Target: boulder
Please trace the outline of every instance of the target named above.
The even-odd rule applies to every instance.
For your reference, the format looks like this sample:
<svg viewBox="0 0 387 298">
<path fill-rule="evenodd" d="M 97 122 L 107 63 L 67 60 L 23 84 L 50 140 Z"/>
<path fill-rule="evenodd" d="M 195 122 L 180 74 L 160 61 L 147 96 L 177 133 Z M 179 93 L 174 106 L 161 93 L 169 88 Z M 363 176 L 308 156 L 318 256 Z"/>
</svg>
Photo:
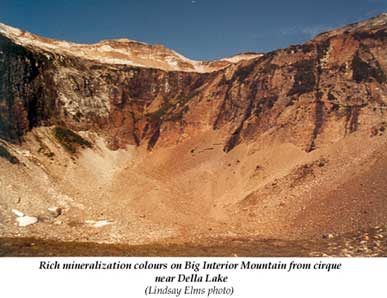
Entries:
<svg viewBox="0 0 387 298">
<path fill-rule="evenodd" d="M 55 218 L 59 217 L 62 213 L 62 209 L 59 207 L 51 207 L 47 209 L 49 210 L 48 211 L 51 217 Z"/>
</svg>

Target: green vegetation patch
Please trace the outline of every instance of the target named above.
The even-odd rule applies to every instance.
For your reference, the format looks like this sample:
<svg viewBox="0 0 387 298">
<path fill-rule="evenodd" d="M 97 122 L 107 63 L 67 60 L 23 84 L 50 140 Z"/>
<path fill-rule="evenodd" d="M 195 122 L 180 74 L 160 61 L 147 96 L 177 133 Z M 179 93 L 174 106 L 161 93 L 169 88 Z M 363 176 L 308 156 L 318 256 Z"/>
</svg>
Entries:
<svg viewBox="0 0 387 298">
<path fill-rule="evenodd" d="M 71 153 L 76 153 L 77 151 L 77 147 L 87 148 L 91 148 L 92 144 L 71 130 L 67 128 L 61 127 L 60 126 L 54 128 L 54 135 L 55 137 L 66 150 Z"/>
<path fill-rule="evenodd" d="M 9 161 L 10 163 L 14 164 L 18 164 L 19 162 L 19 160 L 7 150 L 8 149 L 1 145 L 0 146 L 0 157 L 5 159 Z"/>
</svg>

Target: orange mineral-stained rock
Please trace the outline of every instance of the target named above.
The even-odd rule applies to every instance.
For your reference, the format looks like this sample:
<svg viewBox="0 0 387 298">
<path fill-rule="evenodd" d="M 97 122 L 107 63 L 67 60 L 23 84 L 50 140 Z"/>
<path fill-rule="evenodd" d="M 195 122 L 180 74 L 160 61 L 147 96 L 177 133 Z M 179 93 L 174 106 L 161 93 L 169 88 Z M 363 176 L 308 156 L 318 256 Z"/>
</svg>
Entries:
<svg viewBox="0 0 387 298">
<path fill-rule="evenodd" d="M 44 216 L 52 205 L 66 212 L 60 214 L 61 225 L 55 225 L 42 221 L 28 227 L 28 235 L 97 241 L 118 241 L 142 243 L 155 241 L 212 237 L 262 236 L 268 238 L 300 238 L 342 233 L 385 223 L 387 219 L 386 179 L 387 67 L 387 15 L 383 14 L 369 20 L 324 33 L 303 44 L 263 54 L 247 53 L 211 62 L 194 61 L 160 45 L 151 45 L 129 40 L 112 40 L 90 45 L 83 45 L 48 39 L 4 25 L 0 25 L 0 171 L 1 185 L 0 218 L 4 218 L 1 235 L 15 235 L 18 227 L 7 223 L 12 222 L 12 209 L 31 210 L 32 214 Z M 54 133 L 57 127 L 67 134 L 66 144 Z M 96 234 L 90 219 L 105 233 Z M 77 150 L 64 150 L 67 143 Z M 12 155 L 20 162 L 10 163 Z"/>
</svg>

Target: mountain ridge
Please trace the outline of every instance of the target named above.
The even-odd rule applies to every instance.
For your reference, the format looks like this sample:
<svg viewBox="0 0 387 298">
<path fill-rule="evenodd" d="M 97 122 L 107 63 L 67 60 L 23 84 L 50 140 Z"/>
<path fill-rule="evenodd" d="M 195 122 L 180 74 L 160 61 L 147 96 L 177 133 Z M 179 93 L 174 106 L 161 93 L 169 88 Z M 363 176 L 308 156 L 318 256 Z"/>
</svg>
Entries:
<svg viewBox="0 0 387 298">
<path fill-rule="evenodd" d="M 11 209 L 46 218 L 45 210 L 56 205 L 64 210 L 60 220 L 47 219 L 21 232 L 51 238 L 60 233 L 61 239 L 85 239 L 101 241 L 143 242 L 170 239 L 201 239 L 209 234 L 215 237 L 229 236 L 298 239 L 343 233 L 387 223 L 385 180 L 387 112 L 387 22 L 384 14 L 371 20 L 324 33 L 305 43 L 237 62 L 210 72 L 167 71 L 162 69 L 121 64 L 108 64 L 76 56 L 19 45 L 0 35 L 0 137 L 5 159 L 0 158 L 1 193 L 0 212 L 6 235 L 15 235 L 21 231 L 14 223 Z M 98 236 L 90 222 L 112 223 L 100 228 L 107 233 Z M 13 156 L 20 162 L 13 164 L 9 161 Z"/>
<path fill-rule="evenodd" d="M 158 68 L 167 71 L 177 71 L 200 72 L 202 73 L 216 71 L 240 60 L 256 58 L 262 55 L 258 53 L 243 53 L 220 59 L 211 61 L 196 61 L 188 58 L 160 44 L 149 44 L 124 38 L 120 39 L 102 40 L 96 43 L 88 44 L 81 44 L 70 42 L 46 38 L 0 23 L 0 34 L 23 46 L 29 46 L 48 51 L 54 51 L 59 53 L 70 54 L 80 57 L 108 64 L 117 64 L 130 65 L 140 67 Z"/>
</svg>

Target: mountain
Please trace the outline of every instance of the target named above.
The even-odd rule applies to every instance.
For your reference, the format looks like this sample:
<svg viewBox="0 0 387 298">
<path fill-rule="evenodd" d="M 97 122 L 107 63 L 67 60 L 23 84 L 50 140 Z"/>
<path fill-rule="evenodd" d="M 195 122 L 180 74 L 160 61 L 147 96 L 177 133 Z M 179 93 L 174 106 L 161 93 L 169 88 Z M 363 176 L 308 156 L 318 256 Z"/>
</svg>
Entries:
<svg viewBox="0 0 387 298">
<path fill-rule="evenodd" d="M 167 240 L 182 241 L 212 237 L 230 236 L 293 239 L 317 237 L 331 233 L 345 233 L 385 223 L 387 218 L 386 184 L 387 69 L 387 13 L 372 19 L 321 34 L 306 43 L 264 54 L 247 53 L 211 62 L 194 61 L 164 47 L 127 40 L 110 40 L 91 45 L 82 45 L 47 39 L 4 25 L 0 25 L 0 154 L 1 169 L 0 231 L 2 235 L 138 243 Z M 14 225 L 15 217 L 12 208 L 39 219 L 38 223 L 22 229 Z M 59 208 L 60 216 L 52 218 L 47 208 Z"/>
</svg>

